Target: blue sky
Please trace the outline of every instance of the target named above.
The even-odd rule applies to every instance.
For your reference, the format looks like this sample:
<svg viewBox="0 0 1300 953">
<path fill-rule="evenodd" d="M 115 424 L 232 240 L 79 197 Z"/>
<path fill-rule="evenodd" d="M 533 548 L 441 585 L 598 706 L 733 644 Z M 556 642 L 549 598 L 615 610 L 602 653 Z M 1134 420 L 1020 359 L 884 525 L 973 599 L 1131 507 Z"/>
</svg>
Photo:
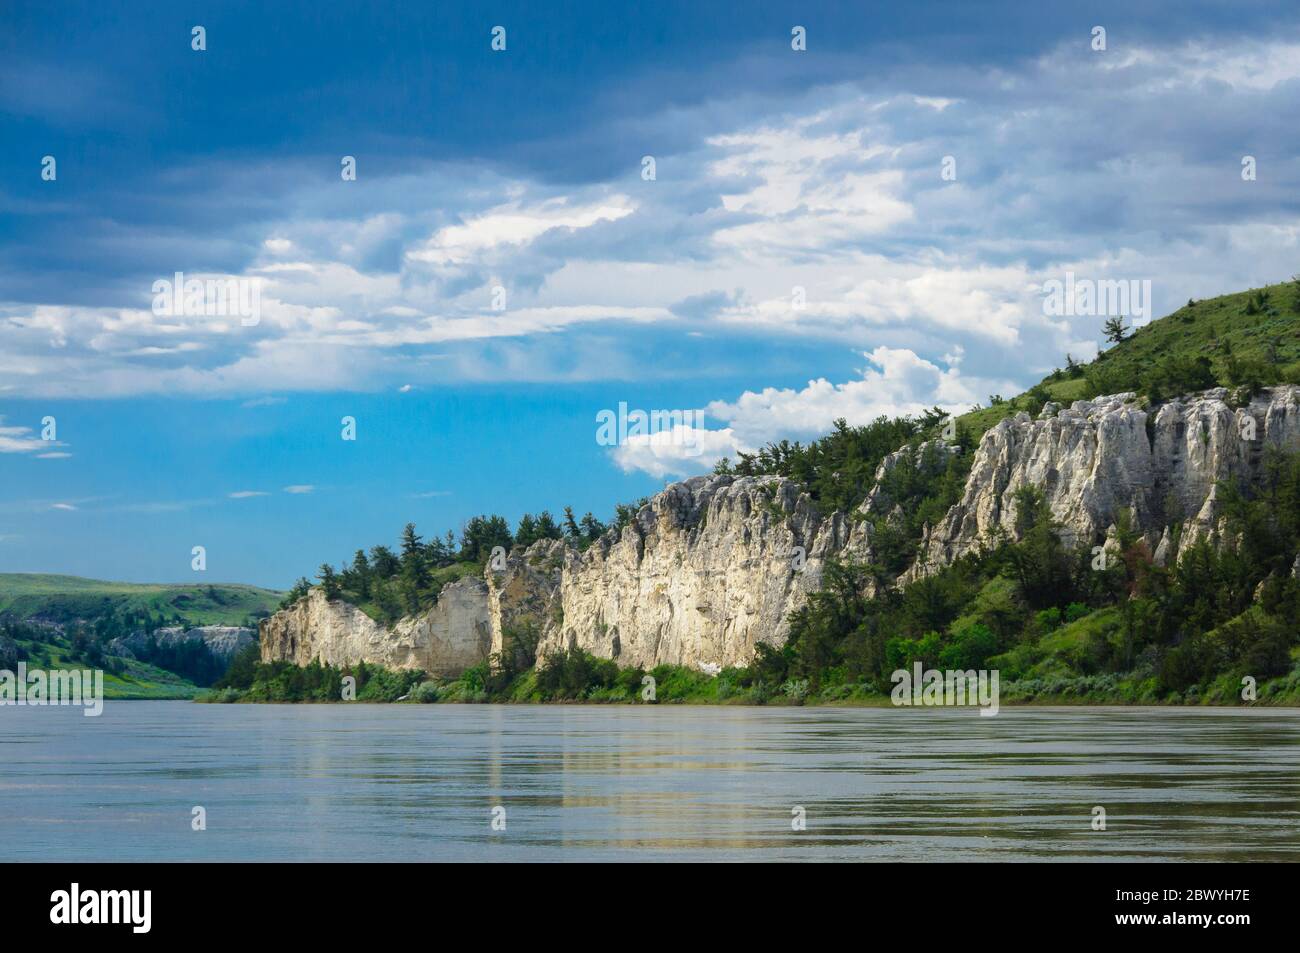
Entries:
<svg viewBox="0 0 1300 953">
<path fill-rule="evenodd" d="M 1094 354 L 1103 318 L 1046 315 L 1042 285 L 1069 272 L 1095 280 L 1150 280 L 1156 316 L 1187 300 L 1283 279 L 1300 270 L 1300 21 L 1293 3 L 535 4 L 133 4 L 7 2 L 0 16 L 0 571 L 56 571 L 138 581 L 191 579 L 190 547 L 206 546 L 209 579 L 284 587 L 320 563 L 393 538 L 406 520 L 439 533 L 480 512 L 610 511 L 739 448 L 819 435 L 840 415 L 854 422 L 939 404 L 956 410 L 1028 386 L 1070 354 Z M 259 283 L 259 321 L 155 312 L 152 284 L 175 273 Z M 595 414 L 623 403 L 634 409 L 706 409 L 707 423 L 685 441 L 646 437 L 612 448 L 595 442 Z M 340 440 L 341 417 L 357 418 L 357 441 Z M 341 179 L 342 156 L 356 157 L 356 181 Z M 806 28 L 807 50 L 791 50 L 792 27 Z M 190 48 L 195 24 L 206 28 L 206 50 Z M 1106 50 L 1092 50 L 1093 27 L 1106 28 Z M 41 440 L 45 416 L 57 420 L 56 440 Z M 506 50 L 491 50 L 496 25 L 506 28 Z M 1255 157 L 1257 178 L 1242 180 L 1245 155 Z"/>
</svg>

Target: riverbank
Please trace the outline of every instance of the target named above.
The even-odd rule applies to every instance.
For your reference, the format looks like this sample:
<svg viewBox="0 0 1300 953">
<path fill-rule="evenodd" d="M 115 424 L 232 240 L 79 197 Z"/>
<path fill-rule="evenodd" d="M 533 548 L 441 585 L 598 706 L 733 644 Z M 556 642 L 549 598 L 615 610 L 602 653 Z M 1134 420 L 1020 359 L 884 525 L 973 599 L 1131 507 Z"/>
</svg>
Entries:
<svg viewBox="0 0 1300 953">
<path fill-rule="evenodd" d="M 207 703 L 316 703 L 359 702 L 429 704 L 568 704 L 619 705 L 669 704 L 778 707 L 894 707 L 888 686 L 865 683 L 812 685 L 808 680 L 789 680 L 779 685 L 764 681 L 748 668 L 725 669 L 714 675 L 683 667 L 662 665 L 648 671 L 632 668 L 620 669 L 612 662 L 576 652 L 561 664 L 511 673 L 476 665 L 456 679 L 431 678 L 419 671 L 396 671 L 368 665 L 341 668 L 315 663 L 300 667 L 280 662 L 237 665 L 218 686 L 195 699 Z M 1002 706 L 1021 706 L 1300 707 L 1300 668 L 1299 664 L 1288 674 L 1259 682 L 1250 693 L 1236 677 L 1225 675 L 1203 687 L 1195 686 L 1183 692 L 1160 692 L 1158 678 L 1152 673 L 1108 674 L 1013 680 L 999 683 L 997 703 Z"/>
</svg>

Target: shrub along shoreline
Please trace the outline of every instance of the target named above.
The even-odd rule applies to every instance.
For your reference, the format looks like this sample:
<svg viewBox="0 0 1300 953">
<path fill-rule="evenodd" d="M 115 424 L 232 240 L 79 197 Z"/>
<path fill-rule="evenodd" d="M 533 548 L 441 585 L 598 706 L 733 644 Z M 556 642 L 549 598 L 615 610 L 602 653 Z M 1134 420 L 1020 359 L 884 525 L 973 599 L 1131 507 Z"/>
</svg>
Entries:
<svg viewBox="0 0 1300 953">
<path fill-rule="evenodd" d="M 778 685 L 763 681 L 753 668 L 727 668 L 715 676 L 679 666 L 661 665 L 649 670 L 617 667 L 614 663 L 575 649 L 546 661 L 538 668 L 513 673 L 493 672 L 485 662 L 454 679 L 431 678 L 421 671 L 397 671 L 366 664 L 338 667 L 316 662 L 300 667 L 286 662 L 264 663 L 245 658 L 215 688 L 194 700 L 209 703 L 309 703 L 576 704 L 670 704 L 770 706 L 893 707 L 889 692 L 869 683 L 825 684 L 813 691 L 807 680 L 795 679 Z M 1122 677 L 1111 674 L 1018 679 L 1001 684 L 999 703 L 1004 706 L 1054 705 L 1300 707 L 1300 671 L 1259 683 L 1256 702 L 1242 701 L 1240 682 L 1231 675 L 1222 676 L 1203 690 L 1161 694 L 1157 677 Z M 345 678 L 355 678 L 355 695 L 345 699 Z M 647 676 L 653 680 L 653 699 L 647 698 Z"/>
</svg>

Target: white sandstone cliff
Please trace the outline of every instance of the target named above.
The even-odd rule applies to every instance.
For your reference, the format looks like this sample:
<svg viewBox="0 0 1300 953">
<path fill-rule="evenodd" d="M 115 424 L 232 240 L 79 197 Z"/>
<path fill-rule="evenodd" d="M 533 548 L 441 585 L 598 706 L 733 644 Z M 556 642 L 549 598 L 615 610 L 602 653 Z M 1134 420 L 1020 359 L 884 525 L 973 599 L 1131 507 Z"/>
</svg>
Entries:
<svg viewBox="0 0 1300 953">
<path fill-rule="evenodd" d="M 653 498 L 620 533 L 608 533 L 584 552 L 567 549 L 558 588 L 559 619 L 548 628 L 538 650 L 539 657 L 574 645 L 628 667 L 671 663 L 696 667 L 742 665 L 752 659 L 758 641 L 780 646 L 788 633 L 788 617 L 820 584 L 825 559 L 843 550 L 849 539 L 849 523 L 842 513 L 823 518 L 795 483 L 776 477 L 755 478 L 696 477 L 672 486 Z"/>
<path fill-rule="evenodd" d="M 343 602 L 327 603 L 319 591 L 261 624 L 263 660 L 366 662 L 451 674 L 505 649 L 509 632 L 534 632 L 539 658 L 575 646 L 628 667 L 673 663 L 701 668 L 747 664 L 761 641 L 778 647 L 788 635 L 789 617 L 820 586 L 827 558 L 870 559 L 872 519 L 888 516 L 894 504 L 879 485 L 853 514 L 822 513 L 796 484 L 778 477 L 707 476 L 674 484 L 653 498 L 626 527 L 611 531 L 582 552 L 560 541 L 543 541 L 509 554 L 502 568 L 487 567 L 485 581 L 465 580 L 445 587 L 434 610 L 385 628 Z M 1173 560 L 1190 540 L 1218 537 L 1220 520 L 1215 501 L 1218 480 L 1258 481 L 1268 447 L 1300 451 L 1300 386 L 1266 390 L 1244 407 L 1233 408 L 1222 388 L 1162 404 L 1153 416 L 1128 394 L 1076 402 L 1066 410 L 1049 403 L 1037 420 L 1022 412 L 984 433 L 961 498 L 921 540 L 919 559 L 903 580 L 938 570 L 1001 532 L 1015 536 L 1015 491 L 1030 483 L 1041 490 L 1068 543 L 1100 543 L 1126 513 L 1133 529 L 1145 536 L 1158 561 Z M 889 455 L 876 471 L 877 484 L 910 452 Z M 941 465 L 953 451 L 936 442 L 929 460 Z"/>
<path fill-rule="evenodd" d="M 112 654 L 136 657 L 147 652 L 150 637 L 159 646 L 173 647 L 189 642 L 202 642 L 213 655 L 228 663 L 240 650 L 256 642 L 254 630 L 242 627 L 209 625 L 186 629 L 178 626 L 160 628 L 150 633 L 139 631 L 114 639 L 108 647 Z"/>
<path fill-rule="evenodd" d="M 338 666 L 364 661 L 395 669 L 419 669 L 431 674 L 455 675 L 487 658 L 491 642 L 486 585 L 479 579 L 462 579 L 442 587 L 437 604 L 426 612 L 400 619 L 391 627 L 379 623 L 354 606 L 338 600 L 327 600 L 322 590 L 314 589 L 292 606 L 279 611 L 259 625 L 262 661 L 286 660 L 302 665 L 315 659 Z"/>
<path fill-rule="evenodd" d="M 1050 407 L 1035 421 L 1024 413 L 1004 420 L 985 433 L 974 459 L 962 498 L 923 540 L 922 557 L 907 578 L 950 564 L 999 530 L 1014 536 L 1016 491 L 1027 485 L 1038 486 L 1069 543 L 1099 542 L 1127 511 L 1133 528 L 1147 537 L 1161 561 L 1176 558 L 1172 527 L 1185 524 L 1178 548 L 1217 532 L 1216 482 L 1227 480 L 1257 481 L 1267 448 L 1300 450 L 1300 387 L 1286 386 L 1265 391 L 1244 407 L 1230 408 L 1224 388 L 1160 405 L 1153 420 L 1129 393 L 1076 402 L 1069 408 L 1053 412 Z"/>
</svg>

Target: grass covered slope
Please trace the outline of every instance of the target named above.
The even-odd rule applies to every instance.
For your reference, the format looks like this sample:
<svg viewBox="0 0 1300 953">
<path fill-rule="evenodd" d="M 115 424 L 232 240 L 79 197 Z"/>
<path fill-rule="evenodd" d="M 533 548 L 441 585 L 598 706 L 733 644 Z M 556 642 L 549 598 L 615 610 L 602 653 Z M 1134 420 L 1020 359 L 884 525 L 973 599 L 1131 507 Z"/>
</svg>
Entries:
<svg viewBox="0 0 1300 953">
<path fill-rule="evenodd" d="M 16 670 L 17 662 L 24 662 L 30 670 L 99 670 L 103 672 L 104 695 L 106 699 L 133 699 L 172 700 L 193 698 L 203 690 L 187 678 L 143 661 L 89 652 L 78 640 L 23 625 L 7 625 L 0 629 L 0 669 Z"/>
<path fill-rule="evenodd" d="M 1130 391 L 1157 402 L 1183 392 L 1222 386 L 1234 388 L 1266 386 L 1278 383 L 1300 383 L 1300 280 L 1193 302 L 1130 333 L 1124 340 L 1101 352 L 1095 361 L 1083 365 L 1067 357 L 1064 367 L 1054 371 L 1024 394 L 959 416 L 958 423 L 976 439 L 1000 420 L 1023 410 L 1035 415 L 1047 399 L 1067 405 L 1075 400 Z"/>
<path fill-rule="evenodd" d="M 110 614 L 160 617 L 169 623 L 178 618 L 188 625 L 241 625 L 274 612 L 284 593 L 241 584 L 141 584 L 110 582 L 65 575 L 0 573 L 0 615 L 21 619 L 37 617 L 57 622 L 96 618 Z"/>
</svg>

